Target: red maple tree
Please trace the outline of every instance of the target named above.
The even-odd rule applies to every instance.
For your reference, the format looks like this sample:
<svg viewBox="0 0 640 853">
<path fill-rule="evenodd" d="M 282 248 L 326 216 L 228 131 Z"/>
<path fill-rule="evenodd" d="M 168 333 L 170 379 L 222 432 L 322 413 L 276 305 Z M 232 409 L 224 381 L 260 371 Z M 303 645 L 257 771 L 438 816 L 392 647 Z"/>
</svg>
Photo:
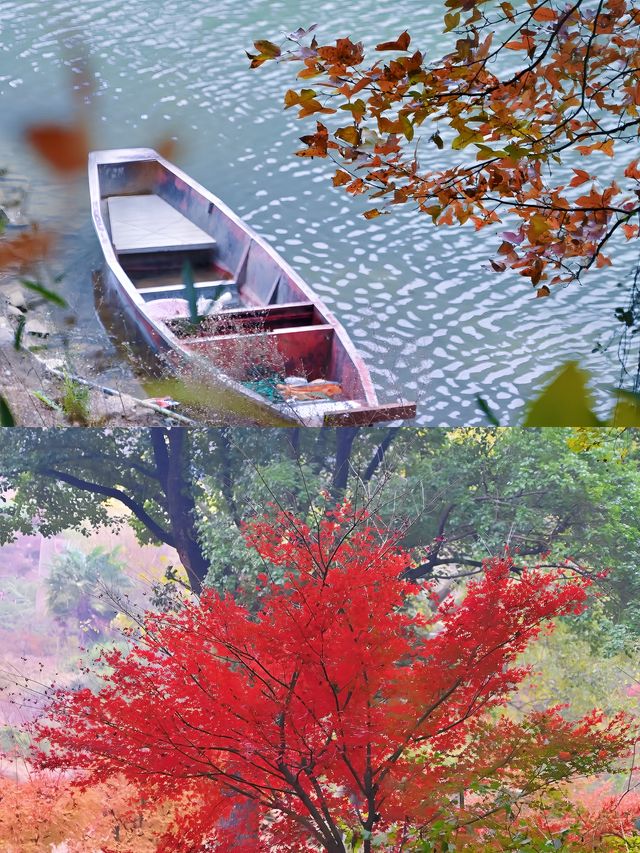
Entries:
<svg viewBox="0 0 640 853">
<path fill-rule="evenodd" d="M 286 91 L 285 107 L 298 109 L 298 117 L 319 116 L 315 133 L 302 137 L 305 147 L 296 154 L 305 157 L 332 157 L 340 165 L 332 182 L 353 195 L 367 195 L 381 205 L 363 214 L 369 219 L 389 211 L 387 207 L 410 202 L 440 225 L 472 223 L 479 229 L 502 222 L 507 212 L 520 221 L 503 235 L 493 267 L 496 272 L 511 268 L 532 281 L 538 296 L 548 296 L 552 285 L 576 279 L 588 268 L 612 263 L 603 249 L 618 230 L 629 240 L 638 236 L 640 171 L 636 148 L 640 125 L 640 8 L 627 0 L 524 0 L 519 4 L 497 0 L 445 0 L 443 30 L 451 34 L 448 52 L 440 56 L 417 46 L 408 31 L 376 46 L 370 59 L 363 44 L 344 37 L 329 45 L 305 38 L 314 28 L 289 33 L 286 47 L 265 40 L 255 41 L 256 53 L 249 54 L 253 68 L 267 61 L 291 60 L 299 63 L 303 89 Z M 602 175 L 605 160 L 623 152 L 622 175 Z"/>
<path fill-rule="evenodd" d="M 262 557 L 268 570 L 260 578 L 260 607 L 254 614 L 232 597 L 209 590 L 178 612 L 146 616 L 144 632 L 131 652 L 105 654 L 110 670 L 99 691 L 57 692 L 48 719 L 37 722 L 36 734 L 50 743 L 38 756 L 42 767 L 79 771 L 84 784 L 96 784 L 121 773 L 149 803 L 180 800 L 176 824 L 157 849 L 178 851 L 239 849 L 238 804 L 251 803 L 258 822 L 257 836 L 247 839 L 244 850 L 346 851 L 357 839 L 365 852 L 382 843 L 386 850 L 405 850 L 443 821 L 467 839 L 479 838 L 495 813 L 530 802 L 537 793 L 563 780 L 609 768 L 630 748 L 630 723 L 621 715 L 606 722 L 597 711 L 570 723 L 557 707 L 515 721 L 500 710 L 529 671 L 517 663 L 518 656 L 553 618 L 583 610 L 589 579 L 532 569 L 512 575 L 509 558 L 488 561 L 483 575 L 469 584 L 461 601 L 451 597 L 441 602 L 405 578 L 412 558 L 364 512 L 345 504 L 309 525 L 284 511 L 249 525 L 246 538 Z M 269 580 L 269 571 L 285 572 L 280 583 Z"/>
</svg>

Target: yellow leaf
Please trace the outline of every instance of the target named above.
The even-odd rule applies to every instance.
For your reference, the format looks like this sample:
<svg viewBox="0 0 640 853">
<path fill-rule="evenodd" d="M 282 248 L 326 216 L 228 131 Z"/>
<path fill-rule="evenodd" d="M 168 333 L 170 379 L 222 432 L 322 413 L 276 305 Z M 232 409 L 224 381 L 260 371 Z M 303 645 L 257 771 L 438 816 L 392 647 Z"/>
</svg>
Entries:
<svg viewBox="0 0 640 853">
<path fill-rule="evenodd" d="M 472 143 L 478 142 L 482 143 L 484 140 L 484 135 L 467 127 L 462 130 L 460 134 L 453 139 L 452 144 L 452 149 L 457 150 L 463 149 Z"/>
<path fill-rule="evenodd" d="M 274 58 L 281 55 L 281 51 L 280 47 L 267 40 L 259 40 L 254 42 L 255 49 L 259 51 L 262 56 L 270 58 Z"/>
<path fill-rule="evenodd" d="M 360 143 L 360 134 L 357 128 L 353 126 L 348 126 L 344 128 L 341 128 L 334 133 L 336 137 L 343 140 L 353 147 Z"/>
<path fill-rule="evenodd" d="M 444 18 L 445 28 L 444 32 L 449 32 L 454 29 L 459 25 L 461 16 L 460 11 L 455 13 L 449 13 L 445 14 Z"/>
<path fill-rule="evenodd" d="M 600 422 L 592 410 L 592 398 L 587 386 L 588 374 L 577 366 L 576 362 L 571 361 L 564 365 L 555 378 L 548 384 L 537 398 L 528 404 L 525 420 L 523 426 L 528 427 L 575 426 L 599 426 Z"/>
</svg>

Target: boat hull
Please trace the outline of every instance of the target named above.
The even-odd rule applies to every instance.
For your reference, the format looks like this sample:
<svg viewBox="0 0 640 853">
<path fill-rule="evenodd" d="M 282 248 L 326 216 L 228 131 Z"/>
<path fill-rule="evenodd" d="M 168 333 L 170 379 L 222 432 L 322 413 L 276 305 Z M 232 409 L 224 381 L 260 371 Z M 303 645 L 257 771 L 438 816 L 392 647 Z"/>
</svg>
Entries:
<svg viewBox="0 0 640 853">
<path fill-rule="evenodd" d="M 308 426 L 364 424 L 415 417 L 415 405 L 406 401 L 380 406 L 367 368 L 338 319 L 284 260 L 216 197 L 149 148 L 93 152 L 88 163 L 93 222 L 104 254 L 103 286 L 120 304 L 128 324 L 136 328 L 140 340 L 189 383 L 209 387 L 216 404 L 246 420 L 266 425 Z M 251 390 L 242 371 L 253 367 L 251 353 L 242 346 L 265 339 L 284 365 L 285 376 L 303 374 L 308 381 L 337 383 L 342 396 L 339 400 L 274 402 Z M 204 299 L 226 290 L 236 289 L 242 306 L 240 310 L 222 310 L 214 315 L 238 327 L 217 329 L 209 336 L 198 331 L 181 338 L 177 328 L 192 316 L 182 277 L 175 278 L 183 257 L 206 271 L 190 288 Z M 148 221 L 131 219 L 131 213 L 154 206 Z M 239 359 L 238 353 L 244 353 L 243 365 L 234 364 L 235 375 L 226 367 Z M 262 325 L 259 336 L 253 328 L 259 318 Z M 165 247 L 157 234 L 167 234 Z M 170 221 L 163 232 L 163 215 Z"/>
</svg>

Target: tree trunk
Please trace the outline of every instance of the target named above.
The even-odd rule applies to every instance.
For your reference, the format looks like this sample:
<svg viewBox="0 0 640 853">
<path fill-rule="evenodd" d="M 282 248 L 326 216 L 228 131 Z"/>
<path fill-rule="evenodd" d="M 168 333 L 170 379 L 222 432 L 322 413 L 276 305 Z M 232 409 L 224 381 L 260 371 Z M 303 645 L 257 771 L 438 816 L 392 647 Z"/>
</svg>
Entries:
<svg viewBox="0 0 640 853">
<path fill-rule="evenodd" d="M 337 500 L 341 498 L 346 489 L 349 477 L 352 446 L 355 439 L 359 431 L 360 427 L 336 427 L 336 457 L 333 475 L 332 490 L 333 497 Z"/>
<path fill-rule="evenodd" d="M 391 444 L 398 434 L 398 427 L 390 427 L 387 431 L 385 436 L 376 449 L 372 458 L 364 473 L 363 478 L 363 482 L 369 482 L 373 477 L 384 460 L 385 455 Z"/>
<path fill-rule="evenodd" d="M 190 587 L 194 594 L 199 595 L 209 569 L 209 562 L 205 557 L 199 542 L 196 526 L 196 509 L 191 475 L 190 454 L 190 437 L 188 431 L 183 428 L 164 429 L 156 428 L 151 431 L 155 457 L 159 475 L 166 499 L 166 507 L 172 533 L 175 541 L 174 546 L 187 573 Z"/>
</svg>

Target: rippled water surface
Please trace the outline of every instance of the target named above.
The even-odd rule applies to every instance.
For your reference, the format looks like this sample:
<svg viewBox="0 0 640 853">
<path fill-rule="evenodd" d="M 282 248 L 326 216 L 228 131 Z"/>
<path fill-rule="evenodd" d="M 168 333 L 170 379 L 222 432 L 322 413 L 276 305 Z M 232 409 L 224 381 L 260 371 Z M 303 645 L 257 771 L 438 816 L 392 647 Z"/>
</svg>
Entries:
<svg viewBox="0 0 640 853">
<path fill-rule="evenodd" d="M 292 156 L 300 135 L 310 128 L 282 110 L 282 92 L 294 83 L 293 68 L 271 66 L 250 72 L 244 52 L 254 38 L 271 37 L 319 20 L 321 40 L 348 34 L 372 44 L 409 26 L 415 42 L 428 53 L 441 49 L 440 4 L 418 0 L 329 2 L 254 0 L 74 0 L 0 0 L 0 160 L 34 178 L 30 213 L 59 223 L 65 232 L 68 296 L 81 321 L 73 335 L 108 352 L 109 348 L 94 311 L 90 272 L 101 260 L 89 221 L 87 190 L 83 182 L 63 192 L 29 158 L 18 143 L 21 126 L 35 117 L 59 118 L 70 114 L 69 75 L 83 43 L 96 79 L 93 109 L 96 148 L 147 145 L 171 135 L 179 138 L 181 167 L 224 199 L 275 246 L 335 311 L 365 356 L 382 398 L 401 395 L 419 400 L 419 423 L 431 426 L 482 423 L 474 396 L 483 395 L 504 423 L 518 423 L 523 404 L 553 367 L 573 356 L 592 369 L 601 404 L 618 373 L 614 355 L 590 354 L 595 342 L 610 337 L 613 306 L 626 302 L 617 282 L 627 276 L 634 256 L 622 253 L 613 267 L 596 273 L 581 287 L 567 288 L 550 299 L 534 301 L 524 279 L 496 277 L 488 267 L 491 239 L 467 229 L 434 229 L 429 220 L 406 210 L 368 223 L 357 215 L 365 208 L 331 187 L 327 163 L 302 161 Z"/>
</svg>

